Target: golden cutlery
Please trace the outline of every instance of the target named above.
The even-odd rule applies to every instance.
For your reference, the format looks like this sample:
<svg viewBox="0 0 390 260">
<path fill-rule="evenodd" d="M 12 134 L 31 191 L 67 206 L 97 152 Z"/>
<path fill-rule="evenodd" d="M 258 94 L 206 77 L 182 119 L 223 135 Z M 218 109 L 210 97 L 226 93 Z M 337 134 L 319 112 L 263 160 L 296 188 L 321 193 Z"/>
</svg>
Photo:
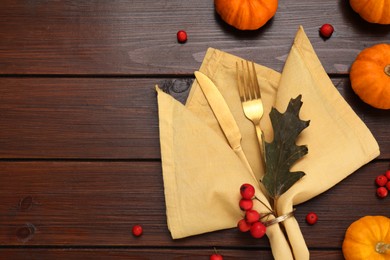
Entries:
<svg viewBox="0 0 390 260">
<path fill-rule="evenodd" d="M 251 167 L 242 149 L 241 144 L 241 140 L 242 138 L 241 133 L 237 124 L 225 100 L 220 92 L 213 82 L 204 74 L 198 71 L 197 70 L 194 74 L 214 114 L 228 142 L 230 146 L 240 159 L 246 166 L 251 174 L 256 179 Z"/>
<path fill-rule="evenodd" d="M 261 154 L 264 163 L 265 161 L 265 155 L 264 136 L 262 131 L 260 127 L 260 121 L 264 113 L 263 104 L 261 99 L 261 95 L 260 88 L 257 77 L 255 67 L 253 62 L 247 62 L 241 61 L 241 67 L 238 62 L 236 63 L 237 79 L 239 94 L 245 116 L 254 124 L 256 131 L 257 137 L 259 142 Z"/>
</svg>

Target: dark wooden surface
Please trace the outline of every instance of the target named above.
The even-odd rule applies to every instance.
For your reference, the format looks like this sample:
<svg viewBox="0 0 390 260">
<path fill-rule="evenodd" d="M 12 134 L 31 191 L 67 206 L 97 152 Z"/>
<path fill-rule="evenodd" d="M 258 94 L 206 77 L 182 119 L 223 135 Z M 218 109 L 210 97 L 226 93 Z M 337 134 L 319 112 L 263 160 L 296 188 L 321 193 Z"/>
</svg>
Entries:
<svg viewBox="0 0 390 260">
<path fill-rule="evenodd" d="M 389 215 L 390 198 L 380 200 L 375 195 L 374 177 L 390 168 L 390 112 L 372 108 L 361 102 L 351 90 L 348 71 L 358 52 L 364 48 L 380 42 L 390 42 L 390 27 L 368 24 L 352 11 L 347 1 L 299 0 L 280 0 L 278 12 L 270 22 L 258 31 L 243 32 L 233 29 L 222 22 L 214 10 L 213 1 L 145 1 L 118 0 L 110 1 L 56 1 L 52 0 L 22 1 L 2 0 L 0 7 L 0 259 L 207 259 L 215 247 L 228 259 L 272 259 L 267 239 L 255 240 L 232 229 L 196 236 L 175 241 L 170 238 L 166 223 L 158 133 L 158 123 L 155 84 L 174 86 L 173 94 L 183 100 L 193 79 L 193 71 L 197 70 L 208 47 L 214 47 L 255 61 L 280 72 L 299 24 L 303 26 L 325 68 L 340 92 L 373 133 L 380 145 L 381 155 L 330 190 L 297 207 L 296 214 L 313 259 L 343 259 L 341 245 L 346 228 L 355 220 L 364 215 Z M 324 23 L 332 23 L 337 31 L 327 42 L 318 36 L 318 28 Z M 321 218 L 315 226 L 308 226 L 303 219 L 308 211 L 316 211 Z M 144 235 L 137 239 L 131 235 L 131 226 L 138 223 L 144 226 Z M 176 31 L 186 29 L 189 38 L 186 44 L 177 44 Z M 176 88 L 184 91 L 175 93 Z"/>
</svg>

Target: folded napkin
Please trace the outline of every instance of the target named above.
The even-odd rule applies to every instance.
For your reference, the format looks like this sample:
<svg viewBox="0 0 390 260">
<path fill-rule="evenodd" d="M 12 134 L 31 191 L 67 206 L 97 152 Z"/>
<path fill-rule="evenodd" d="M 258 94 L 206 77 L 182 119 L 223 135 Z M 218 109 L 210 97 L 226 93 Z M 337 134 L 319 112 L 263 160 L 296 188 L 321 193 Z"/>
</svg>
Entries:
<svg viewBox="0 0 390 260">
<path fill-rule="evenodd" d="M 159 120 L 162 163 L 168 227 L 174 239 L 224 229 L 235 227 L 244 214 L 237 205 L 240 198 L 239 187 L 244 183 L 251 183 L 256 189 L 256 195 L 268 205 L 267 195 L 263 193 L 259 181 L 264 174 L 255 129 L 252 123 L 244 116 L 237 89 L 235 62 L 243 59 L 215 49 L 209 48 L 199 70 L 211 78 L 223 95 L 242 133 L 242 146 L 255 176 L 252 175 L 230 147 L 198 83 L 194 81 L 187 102 L 183 105 L 156 87 L 158 94 Z M 307 174 L 279 198 L 277 208 L 278 214 L 287 214 L 293 210 L 293 206 L 308 200 L 332 187 L 360 167 L 379 155 L 379 147 L 371 133 L 338 92 L 327 75 L 302 27 L 300 27 L 281 74 L 269 68 L 256 64 L 257 75 L 260 83 L 265 111 L 261 123 L 267 143 L 272 141 L 273 133 L 269 115 L 272 106 L 276 107 L 280 112 L 284 112 L 290 99 L 301 94 L 303 103 L 300 113 L 301 120 L 310 120 L 310 126 L 300 134 L 297 141 L 297 145 L 307 145 L 309 152 L 293 166 L 292 171 L 297 170 L 303 171 Z M 267 233 L 275 259 L 309 259 L 309 253 L 296 219 L 292 217 L 279 224 L 272 225 L 267 228 Z M 267 212 L 264 206 L 255 202 L 255 208 L 262 212 Z M 280 225 L 284 225 L 287 237 L 283 233 Z"/>
</svg>

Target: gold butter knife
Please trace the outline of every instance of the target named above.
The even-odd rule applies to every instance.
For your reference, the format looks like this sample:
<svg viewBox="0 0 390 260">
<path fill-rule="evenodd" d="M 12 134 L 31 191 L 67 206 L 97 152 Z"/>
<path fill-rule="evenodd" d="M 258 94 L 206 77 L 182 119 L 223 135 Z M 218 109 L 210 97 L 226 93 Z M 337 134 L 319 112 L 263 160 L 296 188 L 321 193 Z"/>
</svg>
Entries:
<svg viewBox="0 0 390 260">
<path fill-rule="evenodd" d="M 241 144 L 241 140 L 242 138 L 241 133 L 237 124 L 225 100 L 220 92 L 213 82 L 204 74 L 198 71 L 197 70 L 194 74 L 218 122 L 230 146 L 247 168 L 255 179 L 256 181 L 256 178 L 248 161 L 242 149 Z"/>
</svg>

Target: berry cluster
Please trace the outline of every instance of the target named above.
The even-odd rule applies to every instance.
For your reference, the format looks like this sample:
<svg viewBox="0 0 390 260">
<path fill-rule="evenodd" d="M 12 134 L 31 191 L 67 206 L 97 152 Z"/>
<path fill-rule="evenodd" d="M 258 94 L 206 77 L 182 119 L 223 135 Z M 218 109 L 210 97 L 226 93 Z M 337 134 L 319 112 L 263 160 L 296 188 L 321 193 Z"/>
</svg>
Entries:
<svg viewBox="0 0 390 260">
<path fill-rule="evenodd" d="M 387 170 L 385 174 L 380 175 L 376 177 L 375 182 L 378 187 L 376 191 L 377 196 L 381 198 L 386 198 L 390 189 L 390 170 Z"/>
<path fill-rule="evenodd" d="M 261 221 L 261 214 L 257 211 L 253 209 L 253 200 L 255 197 L 255 191 L 254 187 L 250 184 L 244 183 L 246 184 L 241 185 L 240 189 L 241 199 L 239 203 L 240 208 L 245 212 L 245 217 L 238 222 L 238 229 L 243 232 L 250 232 L 251 236 L 255 238 L 260 238 L 264 236 L 266 232 L 266 227 Z"/>
</svg>

